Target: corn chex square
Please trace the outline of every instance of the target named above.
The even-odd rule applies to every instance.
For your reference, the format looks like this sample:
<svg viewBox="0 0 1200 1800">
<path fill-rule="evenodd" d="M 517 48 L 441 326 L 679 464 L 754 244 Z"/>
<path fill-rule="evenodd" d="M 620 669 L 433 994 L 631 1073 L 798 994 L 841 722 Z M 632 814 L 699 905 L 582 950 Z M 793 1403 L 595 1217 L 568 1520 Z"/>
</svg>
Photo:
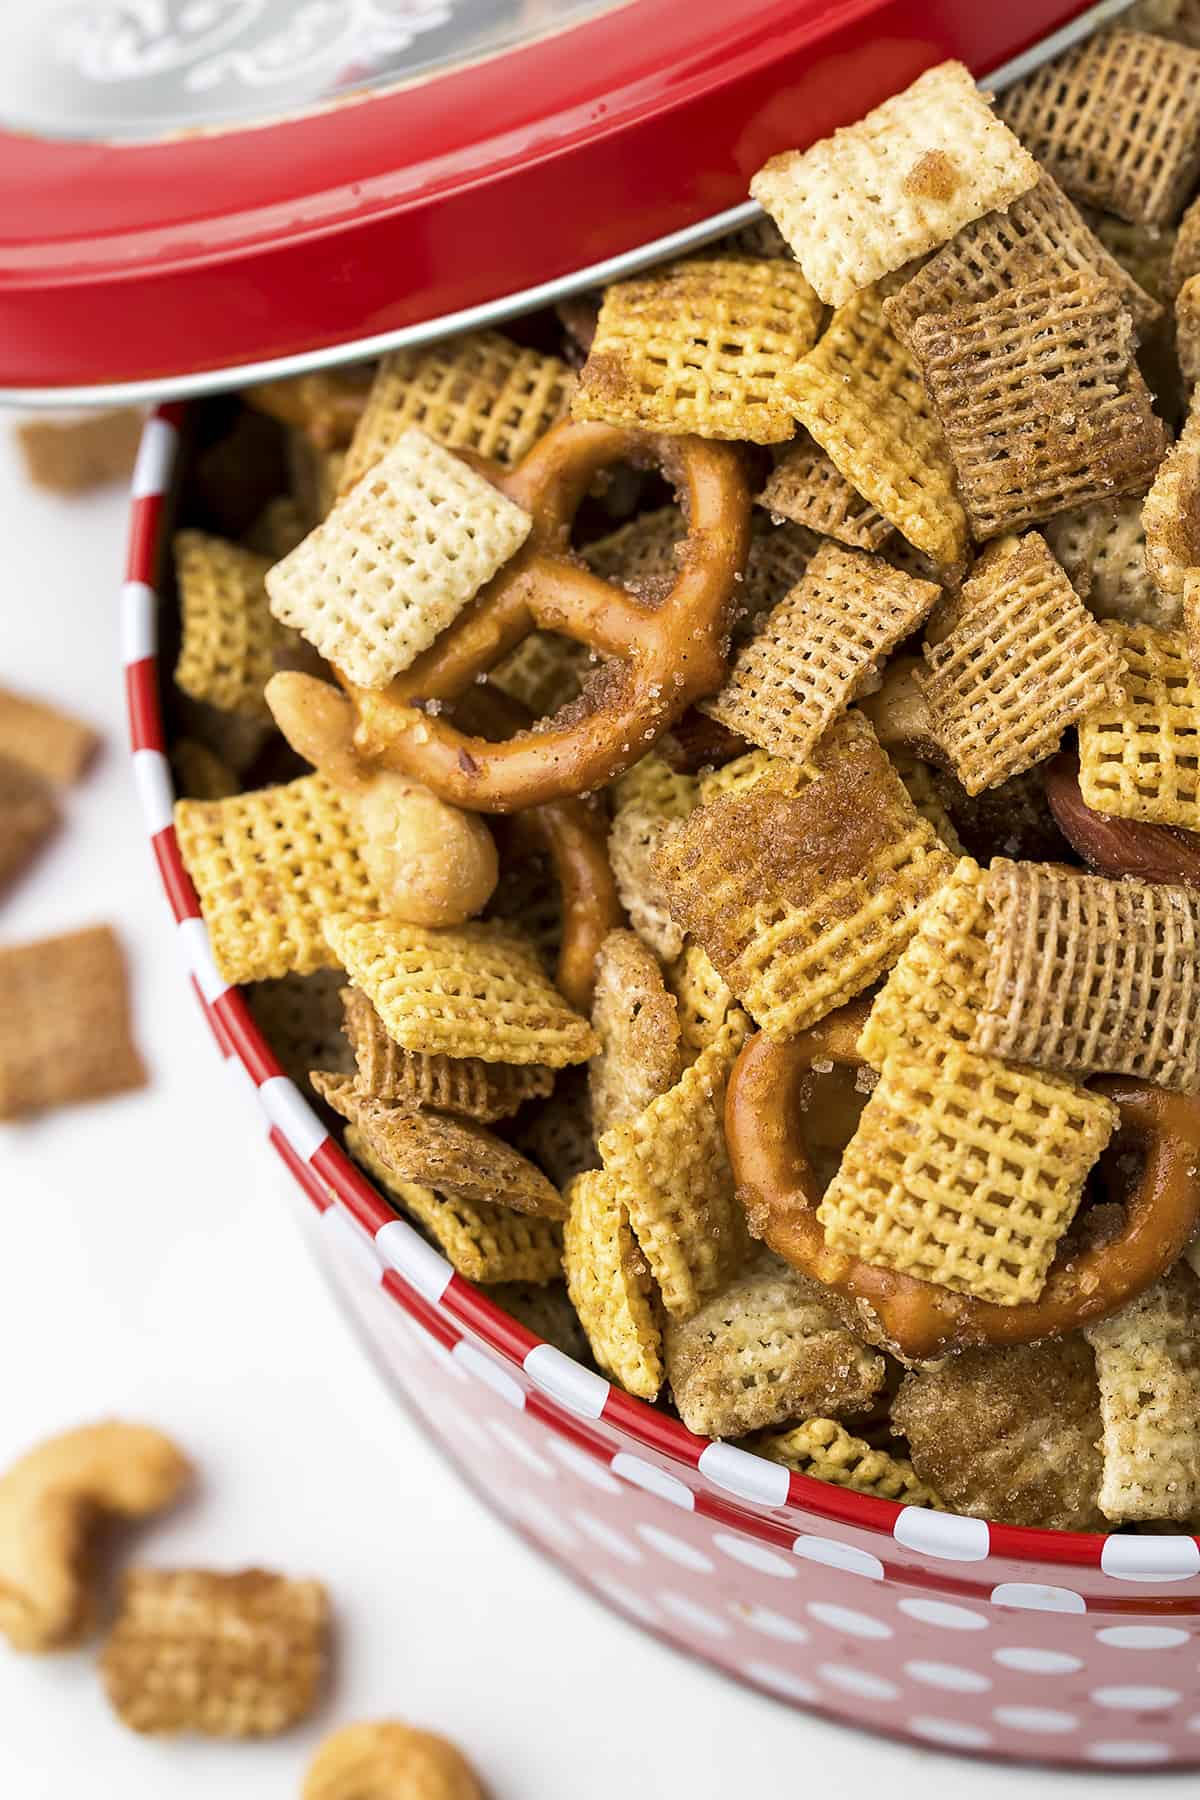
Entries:
<svg viewBox="0 0 1200 1800">
<path fill-rule="evenodd" d="M 775 156 L 751 179 L 751 193 L 776 221 L 821 300 L 836 306 L 913 258 L 928 254 L 980 214 L 1007 205 L 1036 183 L 1039 171 L 1031 156 L 996 115 L 962 63 L 950 61 L 928 70 L 901 93 L 883 102 L 863 118 L 808 148 Z"/>
<path fill-rule="evenodd" d="M 606 289 L 595 336 L 571 406 L 574 417 L 653 430 L 766 443 L 789 440 L 795 428 L 784 381 L 792 366 L 816 341 L 822 307 L 798 266 L 783 260 L 723 259 L 691 261 Z"/>
<path fill-rule="evenodd" d="M 893 533 L 893 525 L 847 481 L 820 445 L 807 434 L 782 452 L 757 501 L 775 520 L 786 520 L 847 545 L 870 551 L 878 549 Z"/>
<path fill-rule="evenodd" d="M 1200 990 L 1200 892 L 1128 878 L 1116 881 L 1052 866 L 996 860 L 986 878 L 989 958 L 985 1003 L 978 1016 L 972 1047 L 1005 1058 L 1084 1075 L 1099 1072 L 1131 1074 L 1161 1086 L 1191 1092 L 1200 1087 L 1200 1036 L 1194 1025 Z"/>
<path fill-rule="evenodd" d="M 264 579 L 271 565 L 267 559 L 237 545 L 195 530 L 177 532 L 173 544 L 180 607 L 181 647 L 175 670 L 175 684 L 192 697 L 228 711 L 270 717 L 262 691 L 274 671 L 274 650 L 278 631 L 269 609 Z"/>
<path fill-rule="evenodd" d="M 1110 284 L 1089 274 L 1073 273 L 1032 278 L 988 298 L 920 316 L 911 327 L 911 343 L 946 438 L 973 534 L 982 541 L 1091 501 L 1146 487 L 1165 451 L 1164 432 L 1134 359 L 1133 325 L 1119 295 Z"/>
<path fill-rule="evenodd" d="M 933 730 L 968 795 L 974 795 L 1030 768 L 1054 754 L 1066 729 L 1095 707 L 1121 695 L 1121 660 L 1112 639 L 1088 612 L 1041 537 L 1035 533 L 998 540 L 980 560 L 954 608 L 955 621 L 949 635 L 924 649 L 926 669 L 915 677 L 929 707 Z"/>
<path fill-rule="evenodd" d="M 952 458 L 915 361 L 887 326 L 880 291 L 871 287 L 839 308 L 814 350 L 797 364 L 790 374 L 790 399 L 797 419 L 826 452 L 844 478 L 913 546 L 949 569 L 964 558 L 967 538 L 966 518 L 956 491 Z"/>
<path fill-rule="evenodd" d="M 984 998 L 988 961 L 985 873 L 973 858 L 963 856 L 920 912 L 916 930 L 875 999 L 858 1043 L 859 1053 L 877 1070 L 893 1055 L 917 1055 L 929 1041 L 947 1041 L 970 1047 Z"/>
<path fill-rule="evenodd" d="M 1200 682 L 1191 671 L 1184 633 L 1110 624 L 1106 626 L 1121 654 L 1123 695 L 1086 716 L 1079 724 L 1080 789 L 1086 805 L 1107 815 L 1200 830 Z"/>
<path fill-rule="evenodd" d="M 379 910 L 380 898 L 360 856 L 356 824 L 340 792 L 317 774 L 276 787 L 254 790 L 216 801 L 180 800 L 175 807 L 175 825 L 181 857 L 197 891 L 216 966 L 226 982 L 239 983 L 276 979 L 291 973 L 306 974 L 337 963 L 323 933 L 323 920 L 331 913 L 365 916 Z"/>
<path fill-rule="evenodd" d="M 894 963 L 916 928 L 919 910 L 954 865 L 931 825 L 920 817 L 878 743 L 857 733 L 844 735 L 826 759 L 818 779 L 791 791 L 766 777 L 700 807 L 665 840 L 655 860 L 673 916 L 694 937 L 759 1025 L 775 1039 L 802 1031 L 870 985 Z"/>
<path fill-rule="evenodd" d="M 1166 453 L 1142 506 L 1146 569 L 1159 593 L 1179 601 L 1188 570 L 1200 566 L 1200 408 L 1194 400 L 1177 443 Z"/>
<path fill-rule="evenodd" d="M 1114 32 L 1093 36 L 1012 85 L 1003 96 L 999 110 L 1025 145 L 1075 199 L 1134 222 L 1164 225 L 1176 219 L 1200 169 L 1200 51 L 1142 32 Z"/>
<path fill-rule="evenodd" d="M 941 594 L 938 586 L 901 573 L 877 557 L 829 541 L 815 554 L 799 584 L 771 610 L 747 644 L 739 652 L 718 695 L 702 703 L 702 710 L 753 743 L 780 756 L 804 762 L 837 716 L 841 715 L 892 650 L 924 621 Z"/>
<path fill-rule="evenodd" d="M 341 484 L 348 489 L 414 426 L 448 449 L 465 449 L 510 467 L 519 462 L 549 427 L 565 416 L 574 384 L 574 374 L 560 358 L 522 347 L 498 333 L 483 330 L 426 347 L 390 352 L 381 360 L 347 453 Z"/>
<path fill-rule="evenodd" d="M 532 527 L 532 518 L 455 455 L 414 427 L 406 432 L 292 553 L 268 572 L 266 582 L 274 617 L 300 631 L 355 684 L 378 689 L 412 663 L 523 543 Z"/>
<path fill-rule="evenodd" d="M 1038 1298 L 1062 1236 L 1078 1208 L 1087 1174 L 1105 1147 L 1119 1117 L 1113 1103 L 1056 1077 L 1015 1069 L 944 1040 L 915 1056 L 889 1055 L 817 1213 L 830 1248 L 1004 1306 Z"/>
<path fill-rule="evenodd" d="M 908 1457 L 896 1457 L 847 1431 L 841 1423 L 831 1418 L 809 1418 L 785 1431 L 761 1435 L 745 1447 L 797 1473 L 897 1502 L 945 1510 L 943 1503 L 932 1488 L 918 1478 Z"/>
<path fill-rule="evenodd" d="M 563 1233 L 563 1263 L 568 1291 L 598 1367 L 628 1393 L 647 1400 L 656 1399 L 663 1382 L 662 1332 L 659 1306 L 649 1266 L 633 1235 L 617 1181 L 602 1169 L 580 1173 L 566 1194 L 569 1210 Z"/>
<path fill-rule="evenodd" d="M 630 768 L 614 785 L 614 818 L 608 841 L 609 857 L 620 900 L 636 932 L 662 960 L 671 961 L 682 952 L 683 933 L 670 914 L 662 884 L 653 867 L 653 856 L 673 825 L 689 813 L 697 803 L 698 785 L 695 777 L 674 772 L 660 755 L 653 751 Z"/>
<path fill-rule="evenodd" d="M 1200 1284 L 1188 1266 L 1179 1263 L 1165 1278 L 1114 1315 L 1084 1330 L 1095 1353 L 1103 1419 L 1101 1509 L 1110 1521 L 1169 1520 L 1191 1525 L 1200 1513 Z"/>
</svg>

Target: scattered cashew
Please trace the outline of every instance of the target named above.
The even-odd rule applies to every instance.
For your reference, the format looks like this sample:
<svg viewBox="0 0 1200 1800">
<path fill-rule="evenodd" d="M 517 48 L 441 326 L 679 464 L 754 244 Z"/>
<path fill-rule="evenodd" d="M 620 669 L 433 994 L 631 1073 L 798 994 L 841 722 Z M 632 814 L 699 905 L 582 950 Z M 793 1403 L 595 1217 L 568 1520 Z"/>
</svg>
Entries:
<svg viewBox="0 0 1200 1800">
<path fill-rule="evenodd" d="M 392 1721 L 349 1725 L 322 1742 L 309 1768 L 302 1791 L 302 1800 L 484 1800 L 484 1789 L 460 1752 L 445 1738 Z"/>
<path fill-rule="evenodd" d="M 92 1530 L 104 1513 L 137 1520 L 160 1510 L 174 1501 L 191 1472 L 185 1457 L 167 1437 L 152 1428 L 111 1421 L 72 1430 L 42 1443 L 13 1465 L 0 1480 L 0 1629 L 17 1650 L 40 1652 L 71 1645 L 84 1635 L 90 1623 L 93 1600 L 89 1553 Z"/>
<path fill-rule="evenodd" d="M 915 678 L 924 665 L 920 656 L 903 655 L 895 658 L 884 671 L 881 685 L 875 692 L 860 699 L 858 705 L 871 721 L 881 744 L 886 750 L 901 749 L 923 760 L 949 768 L 946 754 L 939 743 L 926 700 Z"/>
<path fill-rule="evenodd" d="M 296 671 L 273 675 L 264 691 L 273 716 L 290 745 L 345 794 L 357 810 L 362 832 L 361 855 L 388 911 L 399 920 L 425 926 L 455 926 L 477 915 L 490 899 L 499 875 L 495 843 L 483 818 L 442 801 L 427 788 L 401 775 L 364 766 L 353 747 L 354 717 L 350 704 L 333 685 Z"/>
</svg>

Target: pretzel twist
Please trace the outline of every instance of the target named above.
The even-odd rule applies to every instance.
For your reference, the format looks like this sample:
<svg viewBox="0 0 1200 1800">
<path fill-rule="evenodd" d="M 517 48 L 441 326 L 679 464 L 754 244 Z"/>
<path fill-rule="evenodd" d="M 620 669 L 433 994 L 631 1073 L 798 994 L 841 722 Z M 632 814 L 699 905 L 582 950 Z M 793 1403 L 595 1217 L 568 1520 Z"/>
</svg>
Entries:
<svg viewBox="0 0 1200 1800">
<path fill-rule="evenodd" d="M 534 519 L 528 541 L 423 655 L 381 691 L 358 687 L 341 678 L 357 709 L 356 745 L 363 758 L 421 781 L 443 798 L 467 809 L 502 813 L 596 790 L 641 757 L 693 701 L 717 690 L 725 673 L 730 603 L 748 551 L 750 498 L 740 459 L 733 446 L 689 437 L 656 436 L 597 424 L 566 421 L 551 429 L 511 472 L 469 453 L 463 458 Z M 598 471 L 622 461 L 657 464 L 678 488 L 689 528 L 675 580 L 661 604 L 651 606 L 588 571 L 570 554 L 569 533 L 577 510 Z M 592 700 L 575 706 L 564 720 L 502 743 L 469 734 L 421 703 L 455 701 L 536 628 L 559 632 L 612 659 Z"/>
<path fill-rule="evenodd" d="M 865 1064 L 856 1047 L 870 1006 L 857 1000 L 789 1042 L 776 1043 L 760 1032 L 745 1045 L 733 1070 L 727 1091 L 725 1127 L 737 1191 L 758 1236 L 796 1269 L 818 1281 L 846 1306 L 852 1321 L 905 1360 L 916 1363 L 977 1345 L 1012 1346 L 1063 1334 L 1111 1314 L 1156 1282 L 1177 1259 L 1200 1223 L 1200 1099 L 1174 1094 L 1140 1081 L 1118 1077 L 1095 1083 L 1121 1110 L 1121 1136 L 1141 1148 L 1144 1160 L 1140 1176 L 1125 1201 L 1125 1224 L 1118 1235 L 1106 1242 L 1060 1252 L 1037 1300 L 1007 1307 L 947 1290 L 913 1276 L 869 1264 L 828 1246 L 816 1212 L 821 1196 L 801 1135 L 800 1085 L 819 1063 L 857 1069 Z"/>
</svg>

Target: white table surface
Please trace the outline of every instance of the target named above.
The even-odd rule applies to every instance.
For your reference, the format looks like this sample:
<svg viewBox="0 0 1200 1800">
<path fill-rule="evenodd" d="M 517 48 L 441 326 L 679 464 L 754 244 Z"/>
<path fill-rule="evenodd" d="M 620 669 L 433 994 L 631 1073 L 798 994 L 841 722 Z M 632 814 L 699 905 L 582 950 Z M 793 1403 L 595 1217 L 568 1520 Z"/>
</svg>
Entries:
<svg viewBox="0 0 1200 1800">
<path fill-rule="evenodd" d="M 104 758 L 68 800 L 68 829 L 0 910 L 0 941 L 12 942 L 104 919 L 119 926 L 133 964 L 138 1033 L 153 1075 L 147 1092 L 0 1130 L 0 1467 L 42 1435 L 111 1413 L 160 1424 L 178 1437 L 202 1472 L 196 1498 L 128 1545 L 128 1556 L 163 1565 L 265 1566 L 324 1579 L 336 1610 L 335 1682 L 318 1715 L 301 1730 L 268 1745 L 163 1744 L 134 1737 L 109 1714 L 90 1650 L 37 1660 L 0 1650 L 0 1795 L 5 1800 L 240 1800 L 296 1797 L 312 1746 L 336 1724 L 394 1715 L 447 1731 L 461 1742 L 501 1800 L 612 1800 L 612 1796 L 867 1796 L 886 1792 L 958 1800 L 1079 1792 L 1082 1778 L 974 1764 L 845 1731 L 768 1701 L 672 1653 L 600 1608 L 506 1531 L 448 1472 L 386 1392 L 348 1333 L 289 1218 L 281 1171 L 224 1070 L 182 975 L 125 762 L 116 598 L 124 540 L 124 497 L 116 492 L 66 503 L 27 490 L 0 414 L 0 520 L 3 524 L 0 682 L 42 693 L 89 718 L 106 734 Z M 1173 1777 L 1104 1777 L 1123 1799 L 1176 1789 Z"/>
</svg>

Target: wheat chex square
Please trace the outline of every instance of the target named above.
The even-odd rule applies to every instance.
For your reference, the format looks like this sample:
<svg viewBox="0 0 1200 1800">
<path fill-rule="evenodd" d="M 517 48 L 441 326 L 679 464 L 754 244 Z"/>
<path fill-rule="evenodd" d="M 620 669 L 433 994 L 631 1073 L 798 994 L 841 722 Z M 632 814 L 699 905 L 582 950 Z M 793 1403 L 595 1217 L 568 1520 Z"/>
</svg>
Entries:
<svg viewBox="0 0 1200 1800">
<path fill-rule="evenodd" d="M 0 1119 L 11 1119 L 49 1108 L 140 1088 L 146 1084 L 146 1070 L 133 1040 L 125 963 L 117 937 L 105 925 L 0 949 Z"/>
<path fill-rule="evenodd" d="M 787 447 L 780 455 L 757 502 L 775 519 L 788 521 L 852 547 L 875 551 L 891 536 L 894 528 L 844 477 L 824 450 L 806 433 L 799 441 Z"/>
</svg>

